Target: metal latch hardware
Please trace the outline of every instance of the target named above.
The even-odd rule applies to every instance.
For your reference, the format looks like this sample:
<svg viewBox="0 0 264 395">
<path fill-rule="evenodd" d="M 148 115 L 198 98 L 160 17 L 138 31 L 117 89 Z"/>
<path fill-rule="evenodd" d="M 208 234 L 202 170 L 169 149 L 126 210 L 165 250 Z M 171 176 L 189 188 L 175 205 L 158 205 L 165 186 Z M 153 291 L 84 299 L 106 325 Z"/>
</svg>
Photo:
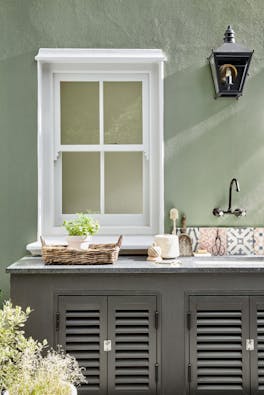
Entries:
<svg viewBox="0 0 264 395">
<path fill-rule="evenodd" d="M 246 339 L 246 350 L 249 351 L 254 351 L 254 339 Z"/>
<path fill-rule="evenodd" d="M 106 352 L 110 352 L 111 350 L 111 340 L 104 340 L 104 351 Z"/>
</svg>

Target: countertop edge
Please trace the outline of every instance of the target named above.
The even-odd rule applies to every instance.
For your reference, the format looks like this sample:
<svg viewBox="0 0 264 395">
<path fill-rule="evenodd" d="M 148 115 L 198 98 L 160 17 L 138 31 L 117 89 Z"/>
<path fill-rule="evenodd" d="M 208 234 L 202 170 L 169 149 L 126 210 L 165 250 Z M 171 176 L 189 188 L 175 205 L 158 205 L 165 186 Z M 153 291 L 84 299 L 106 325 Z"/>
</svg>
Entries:
<svg viewBox="0 0 264 395">
<path fill-rule="evenodd" d="M 160 264 L 146 261 L 146 257 L 142 256 L 127 256 L 119 259 L 115 264 L 107 265 L 45 265 L 41 258 L 27 257 L 22 258 L 18 261 L 10 265 L 6 269 L 6 273 L 19 275 L 22 274 L 80 274 L 106 274 L 110 275 L 121 274 L 183 274 L 189 274 L 193 273 L 197 274 L 216 273 L 264 273 L 264 259 L 247 259 L 243 258 L 235 260 L 231 258 L 223 262 L 215 260 L 207 261 L 198 261 L 193 258 L 180 259 L 180 263 L 168 264 L 170 263 Z"/>
</svg>

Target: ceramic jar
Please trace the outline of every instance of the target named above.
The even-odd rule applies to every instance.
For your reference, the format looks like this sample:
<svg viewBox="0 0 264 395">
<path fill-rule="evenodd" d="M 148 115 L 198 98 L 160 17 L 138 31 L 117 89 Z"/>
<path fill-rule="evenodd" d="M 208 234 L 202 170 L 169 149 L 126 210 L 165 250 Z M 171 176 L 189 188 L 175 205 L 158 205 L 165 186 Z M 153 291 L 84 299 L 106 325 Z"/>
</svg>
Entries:
<svg viewBox="0 0 264 395">
<path fill-rule="evenodd" d="M 70 248 L 77 249 L 82 249 L 82 245 L 83 245 L 85 250 L 86 249 L 89 247 L 89 242 L 90 244 L 92 236 L 67 236 L 66 240 L 67 240 L 69 249 Z"/>
<path fill-rule="evenodd" d="M 179 255 L 179 242 L 178 237 L 177 235 L 169 234 L 165 234 L 163 235 L 156 235 L 154 238 L 156 245 L 160 247 L 161 249 L 161 257 L 166 259 L 170 259 L 177 258 Z"/>
</svg>

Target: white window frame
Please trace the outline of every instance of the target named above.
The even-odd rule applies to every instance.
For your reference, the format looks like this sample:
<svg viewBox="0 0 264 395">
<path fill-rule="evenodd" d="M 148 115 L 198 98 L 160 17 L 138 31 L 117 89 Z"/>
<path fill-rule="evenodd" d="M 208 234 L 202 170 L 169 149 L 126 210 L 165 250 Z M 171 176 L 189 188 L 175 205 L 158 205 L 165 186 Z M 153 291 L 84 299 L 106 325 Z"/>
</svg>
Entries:
<svg viewBox="0 0 264 395">
<path fill-rule="evenodd" d="M 123 216 L 110 214 L 104 214 L 104 224 L 100 231 L 100 235 L 114 235 L 118 234 L 133 235 L 151 235 L 163 232 L 164 214 L 163 145 L 163 66 L 166 58 L 161 50 L 125 49 L 116 50 L 102 49 L 40 49 L 36 59 L 38 63 L 38 236 L 54 236 L 65 235 L 65 228 L 55 225 L 62 219 L 55 216 L 61 206 L 59 201 L 61 186 L 56 181 L 54 173 L 54 166 L 60 173 L 61 152 L 66 150 L 75 152 L 93 150 L 92 146 L 79 145 L 74 147 L 70 146 L 61 146 L 59 132 L 60 128 L 59 103 L 59 88 L 60 81 L 99 81 L 101 94 L 102 88 L 102 81 L 142 81 L 143 105 L 143 145 L 110 146 L 99 147 L 106 151 L 143 151 L 145 176 L 148 181 L 143 193 L 149 199 L 145 199 L 143 215 L 132 214 Z M 100 135 L 103 129 L 101 113 L 100 118 Z M 113 219 L 119 222 L 117 227 L 112 224 Z M 101 222 L 102 216 L 93 215 Z M 63 218 L 71 218 L 69 214 Z M 149 175 L 145 175 L 149 168 Z"/>
</svg>

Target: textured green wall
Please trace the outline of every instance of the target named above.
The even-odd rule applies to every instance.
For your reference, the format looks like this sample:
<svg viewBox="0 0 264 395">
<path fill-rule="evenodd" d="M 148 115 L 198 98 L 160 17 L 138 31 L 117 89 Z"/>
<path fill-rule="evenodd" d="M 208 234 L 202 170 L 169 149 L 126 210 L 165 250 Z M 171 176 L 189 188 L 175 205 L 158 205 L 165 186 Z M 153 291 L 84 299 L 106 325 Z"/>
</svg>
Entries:
<svg viewBox="0 0 264 395">
<path fill-rule="evenodd" d="M 174 206 L 187 213 L 188 223 L 192 225 L 264 225 L 264 46 L 264 0 L 233 0 L 229 2 L 222 0 L 0 0 L 0 285 L 8 295 L 9 280 L 4 267 L 25 253 L 25 244 L 36 238 L 37 203 L 37 78 L 34 57 L 40 47 L 105 47 L 128 48 L 162 48 L 168 56 L 165 84 L 165 212 Z M 213 99 L 213 88 L 207 60 L 211 48 L 221 44 L 224 31 L 229 22 L 233 25 L 239 41 L 256 50 L 244 96 L 239 100 Z M 238 177 L 241 185 L 241 192 L 235 195 L 235 204 L 248 208 L 248 216 L 244 219 L 227 218 L 222 220 L 214 219 L 211 213 L 213 206 L 226 206 L 229 180 L 234 176 Z M 170 223 L 166 214 L 166 227 Z"/>
</svg>

